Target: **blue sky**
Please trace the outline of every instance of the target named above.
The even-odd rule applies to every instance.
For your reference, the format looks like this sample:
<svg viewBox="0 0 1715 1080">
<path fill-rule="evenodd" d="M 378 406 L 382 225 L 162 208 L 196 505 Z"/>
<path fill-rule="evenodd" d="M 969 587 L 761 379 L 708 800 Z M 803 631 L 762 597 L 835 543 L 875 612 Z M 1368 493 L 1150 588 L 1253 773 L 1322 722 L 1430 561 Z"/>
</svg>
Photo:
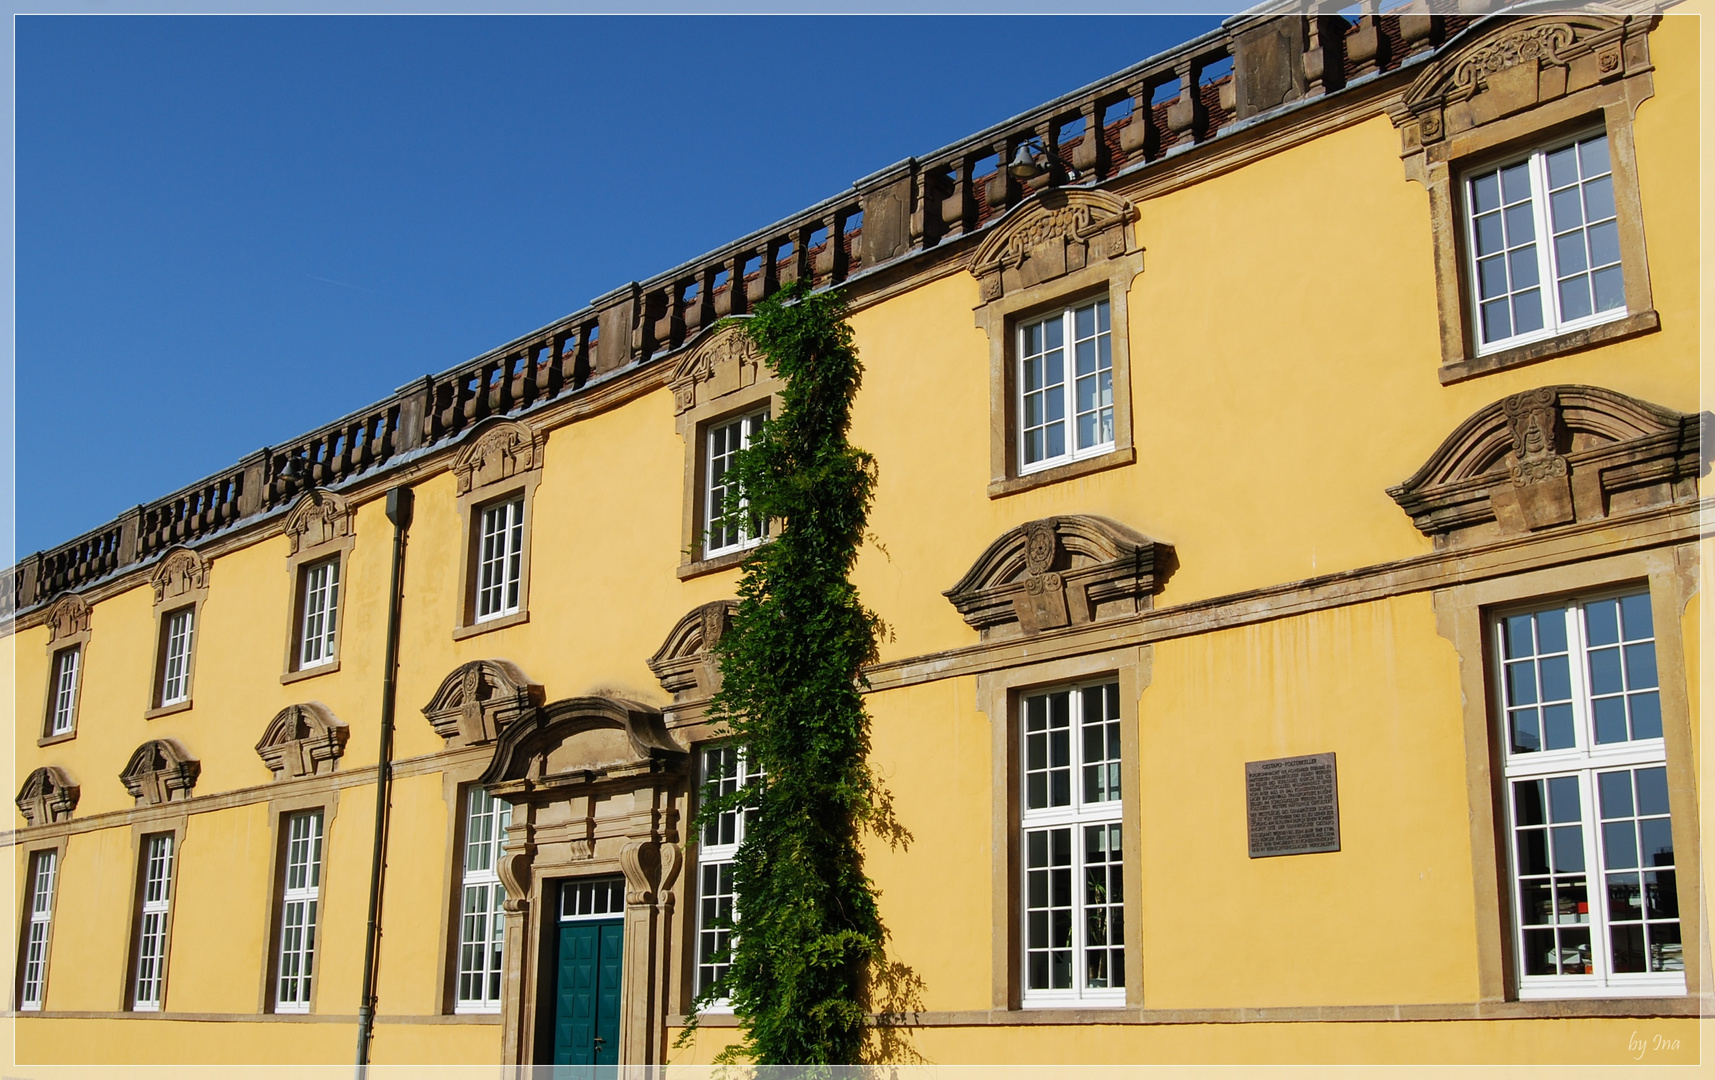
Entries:
<svg viewBox="0 0 1715 1080">
<path fill-rule="evenodd" d="M 1219 17 L 750 18 L 676 16 L 649 18 L 387 18 L 19 17 L 16 26 L 17 553 L 51 547 L 142 503 L 555 319 L 622 283 L 650 276 L 840 191 L 866 173 L 945 144 L 1200 34 Z"/>
</svg>

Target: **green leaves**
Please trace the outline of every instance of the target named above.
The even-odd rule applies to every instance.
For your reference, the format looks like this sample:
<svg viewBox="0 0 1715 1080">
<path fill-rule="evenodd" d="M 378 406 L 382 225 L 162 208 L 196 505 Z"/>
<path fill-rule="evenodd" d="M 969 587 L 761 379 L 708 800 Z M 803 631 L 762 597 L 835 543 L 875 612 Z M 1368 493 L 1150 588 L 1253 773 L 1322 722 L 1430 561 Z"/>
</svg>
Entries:
<svg viewBox="0 0 1715 1080">
<path fill-rule="evenodd" d="M 848 443 L 851 407 L 862 376 L 842 298 L 835 292 L 813 293 L 800 281 L 764 301 L 744 325 L 784 384 L 781 415 L 769 421 L 729 468 L 728 513 L 741 508 L 775 523 L 777 535 L 747 558 L 732 626 L 716 647 L 723 679 L 709 712 L 746 751 L 759 780 L 733 795 L 705 802 L 698 821 L 735 808 L 749 811 L 734 869 L 738 911 L 729 974 L 698 1001 L 729 997 L 745 1036 L 736 1053 L 759 1064 L 852 1064 L 862 1060 L 871 1006 L 870 975 L 883 964 L 884 933 L 873 885 L 864 873 L 859 831 L 885 818 L 886 797 L 868 766 L 869 721 L 860 691 L 862 666 L 876 657 L 879 619 L 862 605 L 849 577 L 862 541 L 876 480 L 874 458 Z"/>
</svg>

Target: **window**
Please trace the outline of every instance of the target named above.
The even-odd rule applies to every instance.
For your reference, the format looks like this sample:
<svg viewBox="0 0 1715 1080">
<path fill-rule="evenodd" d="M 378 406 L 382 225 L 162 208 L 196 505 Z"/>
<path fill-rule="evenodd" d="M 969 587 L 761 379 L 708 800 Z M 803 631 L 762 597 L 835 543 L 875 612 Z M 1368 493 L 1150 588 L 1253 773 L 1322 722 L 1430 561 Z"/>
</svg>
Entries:
<svg viewBox="0 0 1715 1080">
<path fill-rule="evenodd" d="M 490 620 L 519 611 L 524 539 L 524 499 L 516 498 L 481 509 L 477 569 L 476 618 L 478 622 Z"/>
<path fill-rule="evenodd" d="M 1466 176 L 1465 189 L 1479 353 L 1522 344 L 1626 315 L 1619 226 L 1607 135 L 1600 133 Z"/>
<path fill-rule="evenodd" d="M 704 824 L 698 854 L 696 994 L 705 994 L 725 976 L 730 966 L 730 952 L 736 915 L 736 891 L 733 877 L 734 859 L 743 840 L 749 814 L 735 809 L 723 812 Z M 708 747 L 703 754 L 704 797 L 726 797 L 752 783 L 759 775 L 739 748 L 732 746 Z M 724 999 L 713 1002 L 714 1009 L 725 1009 Z"/>
<path fill-rule="evenodd" d="M 468 794 L 463 866 L 456 1012 L 499 1012 L 501 1004 L 504 917 L 502 906 L 506 893 L 496 871 L 511 812 L 510 804 L 491 795 L 485 788 L 472 788 Z"/>
<path fill-rule="evenodd" d="M 312 564 L 303 570 L 301 610 L 302 620 L 298 643 L 298 669 L 302 670 L 329 664 L 336 660 L 336 633 L 340 585 L 340 559 L 336 557 Z"/>
<path fill-rule="evenodd" d="M 186 702 L 190 696 L 190 663 L 192 654 L 195 608 L 187 607 L 170 613 L 164 619 L 161 677 L 158 705 L 164 707 Z"/>
<path fill-rule="evenodd" d="M 18 999 L 20 1010 L 39 1010 L 43 1008 L 52 910 L 55 890 L 58 850 L 37 851 L 32 860 L 23 962 Z"/>
<path fill-rule="evenodd" d="M 145 837 L 143 852 L 141 900 L 132 1006 L 135 1011 L 156 1011 L 161 1008 L 164 977 L 172 871 L 174 836 L 169 833 Z"/>
<path fill-rule="evenodd" d="M 1533 606 L 1498 618 L 1494 628 L 1506 790 L 1508 849 L 1520 997 L 1685 993 L 1670 805 L 1650 595 L 1645 591 Z"/>
<path fill-rule="evenodd" d="M 1115 449 L 1113 360 L 1109 302 L 1104 298 L 1022 324 L 1017 328 L 1019 472 L 1029 472 Z"/>
<path fill-rule="evenodd" d="M 323 823 L 321 811 L 292 814 L 286 818 L 287 828 L 285 871 L 283 882 L 275 1012 L 309 1012 L 318 915 Z"/>
<path fill-rule="evenodd" d="M 747 447 L 769 417 L 765 409 L 743 417 L 711 425 L 707 433 L 706 489 L 704 503 L 706 526 L 704 555 L 711 556 L 759 544 L 767 535 L 767 523 L 739 510 L 727 513 L 726 501 L 729 490 L 726 474 L 737 451 Z"/>
<path fill-rule="evenodd" d="M 58 650 L 54 655 L 51 678 L 49 710 L 45 736 L 51 738 L 68 735 L 74 731 L 81 658 L 81 645 Z"/>
<path fill-rule="evenodd" d="M 1124 924 L 1120 693 L 1117 681 L 1058 688 L 1022 699 L 1021 823 L 1023 858 L 1023 1002 L 1026 1007 L 1124 1004 Z"/>
</svg>

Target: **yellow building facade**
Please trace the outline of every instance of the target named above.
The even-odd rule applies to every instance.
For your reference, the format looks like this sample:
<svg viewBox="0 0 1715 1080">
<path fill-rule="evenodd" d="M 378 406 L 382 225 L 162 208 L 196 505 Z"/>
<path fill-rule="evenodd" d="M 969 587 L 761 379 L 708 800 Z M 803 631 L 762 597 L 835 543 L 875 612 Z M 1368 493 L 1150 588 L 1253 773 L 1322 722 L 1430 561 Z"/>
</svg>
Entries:
<svg viewBox="0 0 1715 1080">
<path fill-rule="evenodd" d="M 10 574 L 17 794 L 10 1012 L 19 1063 L 348 1062 L 364 1021 L 367 926 L 374 915 L 372 1060 L 380 1064 L 706 1063 L 736 1032 L 718 1009 L 680 1040 L 691 998 L 718 970 L 735 903 L 727 871 L 742 820 L 688 828 L 707 777 L 743 778 L 743 758 L 703 716 L 742 563 L 767 529 L 718 516 L 724 461 L 779 404 L 778 385 L 734 317 L 791 279 L 846 288 L 865 376 L 851 437 L 878 459 L 881 481 L 855 581 L 889 630 L 868 676 L 874 759 L 910 841 L 869 846 L 894 960 L 913 976 L 902 1034 L 910 1053 L 936 1063 L 1628 1062 L 1695 1062 L 1710 959 L 1699 853 L 1698 604 L 1700 481 L 1698 175 L 1699 20 L 1688 12 L 1450 16 L 1407 8 L 1349 19 L 1264 10 L 938 152 L 882 170 L 835 198 L 585 309 L 20 564 Z"/>
</svg>

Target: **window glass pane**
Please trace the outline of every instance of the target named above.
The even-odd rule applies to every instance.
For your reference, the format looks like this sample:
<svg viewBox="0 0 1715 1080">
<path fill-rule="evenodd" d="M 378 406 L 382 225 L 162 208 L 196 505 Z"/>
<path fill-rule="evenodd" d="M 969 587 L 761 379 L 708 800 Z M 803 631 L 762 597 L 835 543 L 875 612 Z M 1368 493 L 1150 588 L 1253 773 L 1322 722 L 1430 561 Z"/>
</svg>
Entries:
<svg viewBox="0 0 1715 1080">
<path fill-rule="evenodd" d="M 1587 177 L 1605 174 L 1611 171 L 1606 135 L 1601 135 L 1578 144 L 1578 150 L 1582 174 Z"/>
<path fill-rule="evenodd" d="M 1480 213 L 1496 209 L 1500 206 L 1499 179 L 1498 173 L 1490 173 L 1473 179 L 1470 185 L 1473 208 Z"/>
<path fill-rule="evenodd" d="M 1530 186 L 1527 163 L 1521 163 L 1501 169 L 1501 182 L 1504 201 L 1509 204 L 1530 198 Z"/>
<path fill-rule="evenodd" d="M 1567 147 L 1546 155 L 1549 184 L 1553 189 L 1576 183 L 1579 177 L 1574 147 Z"/>
</svg>

